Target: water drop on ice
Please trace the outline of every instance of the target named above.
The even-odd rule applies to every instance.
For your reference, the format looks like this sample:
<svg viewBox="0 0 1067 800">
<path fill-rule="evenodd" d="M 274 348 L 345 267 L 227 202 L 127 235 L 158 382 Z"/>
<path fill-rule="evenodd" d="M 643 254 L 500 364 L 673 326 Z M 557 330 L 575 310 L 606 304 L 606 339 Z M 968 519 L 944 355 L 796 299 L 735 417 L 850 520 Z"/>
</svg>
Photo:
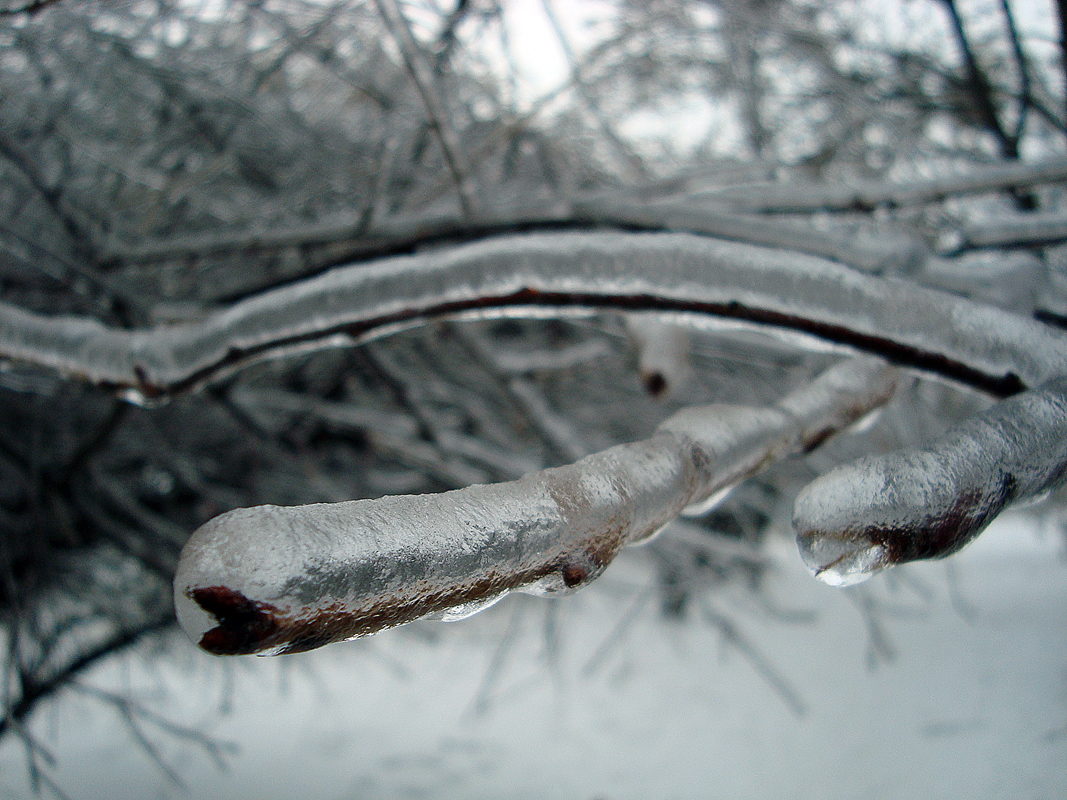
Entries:
<svg viewBox="0 0 1067 800">
<path fill-rule="evenodd" d="M 487 599 L 469 602 L 446 609 L 440 613 L 439 620 L 445 622 L 453 622 L 465 619 L 487 609 L 497 603 L 506 596 L 509 592 L 502 592 L 492 597 Z"/>
<path fill-rule="evenodd" d="M 798 545 L 803 561 L 818 579 L 831 586 L 840 587 L 850 586 L 866 580 L 890 565 L 883 545 L 857 540 L 849 540 L 826 536 L 811 535 L 798 538 Z"/>
</svg>

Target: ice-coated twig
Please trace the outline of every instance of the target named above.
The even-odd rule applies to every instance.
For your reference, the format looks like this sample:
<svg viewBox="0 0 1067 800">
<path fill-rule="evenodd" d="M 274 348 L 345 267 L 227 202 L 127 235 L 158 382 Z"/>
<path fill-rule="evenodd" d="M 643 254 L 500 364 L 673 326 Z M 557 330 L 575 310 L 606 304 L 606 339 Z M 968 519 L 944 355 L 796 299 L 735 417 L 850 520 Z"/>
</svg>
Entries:
<svg viewBox="0 0 1067 800">
<path fill-rule="evenodd" d="M 481 206 L 472 178 L 471 168 L 466 159 L 458 134 L 453 127 L 445 103 L 436 88 L 434 76 L 426 62 L 404 14 L 396 0 L 377 0 L 377 6 L 390 32 L 400 49 L 403 58 L 424 103 L 432 125 L 441 143 L 447 165 L 455 182 L 464 215 L 469 218 L 474 217 Z"/>
<path fill-rule="evenodd" d="M 229 392 L 234 401 L 253 411 L 279 412 L 283 414 L 308 416 L 343 429 L 380 432 L 399 437 L 414 437 L 417 432 L 417 424 L 407 415 L 339 402 L 323 400 L 313 396 L 277 389 L 237 386 Z"/>
<path fill-rule="evenodd" d="M 554 31 L 558 42 L 570 66 L 571 76 L 566 85 L 573 87 L 580 102 L 585 108 L 605 140 L 625 163 L 633 177 L 647 180 L 648 172 L 639 154 L 620 136 L 603 108 L 591 83 L 590 71 L 587 64 L 580 60 L 555 10 L 552 0 L 540 0 L 544 14 Z"/>
<path fill-rule="evenodd" d="M 771 184 L 759 186 L 732 187 L 701 193 L 700 198 L 738 210 L 768 212 L 795 212 L 825 210 L 845 211 L 876 208 L 880 206 L 910 206 L 936 201 L 951 196 L 989 192 L 1060 182 L 1067 178 L 1067 159 L 1053 158 L 1035 162 L 1008 161 L 982 167 L 967 174 L 951 175 L 902 183 L 890 182 L 858 182 L 852 185 L 840 184 Z"/>
<path fill-rule="evenodd" d="M 521 377 L 512 377 L 506 384 L 511 397 L 521 411 L 525 422 L 538 433 L 547 445 L 564 460 L 577 460 L 589 453 L 592 448 L 587 446 L 585 438 L 567 418 L 552 408 L 540 388 L 531 381 Z"/>
<path fill-rule="evenodd" d="M 851 585 L 898 563 L 949 556 L 971 541 L 1008 505 L 1039 498 L 1067 480 L 1067 378 L 1057 378 L 1036 389 L 1014 396 L 955 426 L 930 445 L 863 458 L 821 476 L 801 492 L 795 503 L 794 524 L 802 557 L 818 578 L 832 585 Z"/>
<path fill-rule="evenodd" d="M 769 408 L 717 405 L 686 409 L 672 416 L 648 439 L 611 448 L 562 467 L 544 470 L 507 483 L 474 486 L 443 493 L 292 507 L 263 506 L 231 511 L 205 524 L 192 535 L 182 554 L 174 581 L 176 609 L 181 626 L 205 649 L 216 654 L 291 653 L 374 632 L 433 614 L 457 620 L 514 591 L 541 594 L 575 589 L 597 577 L 623 546 L 649 539 L 688 506 L 705 501 L 790 454 L 809 449 L 885 402 L 897 388 L 898 372 L 879 361 L 861 360 L 842 363 Z"/>
<path fill-rule="evenodd" d="M 691 374 L 689 329 L 655 315 L 643 314 L 629 314 L 625 320 L 625 327 L 638 352 L 638 368 L 642 382 L 650 395 L 659 396 L 674 392 L 688 380 Z"/>
<path fill-rule="evenodd" d="M 530 197 L 517 206 L 484 208 L 474 219 L 459 212 L 431 212 L 383 217 L 375 210 L 368 221 L 365 212 L 334 216 L 329 221 L 285 228 L 251 229 L 232 232 L 177 236 L 162 240 L 133 243 L 110 242 L 100 259 L 103 264 L 141 263 L 173 259 L 201 258 L 253 251 L 318 248 L 326 261 L 353 260 L 406 252 L 428 244 L 525 231 L 606 226 L 629 230 L 686 232 L 795 251 L 828 258 L 867 272 L 905 271 L 919 267 L 927 256 L 928 247 L 915 237 L 899 232 L 862 237 L 818 230 L 812 226 L 755 214 L 741 214 L 705 204 L 693 205 L 677 200 L 622 196 L 616 192 L 610 195 L 577 193 L 573 198 L 545 201 Z"/>
<path fill-rule="evenodd" d="M 573 204 L 576 217 L 620 226 L 625 225 L 641 230 L 666 230 L 692 233 L 787 250 L 826 258 L 869 273 L 905 273 L 919 270 L 928 257 L 928 247 L 917 238 L 901 232 L 882 232 L 877 236 L 846 235 L 820 230 L 808 224 L 786 221 L 759 214 L 739 214 L 708 204 L 685 204 L 677 201 L 637 202 L 612 196 L 576 200 Z"/>
<path fill-rule="evenodd" d="M 966 226 L 953 238 L 950 234 L 947 238 L 952 239 L 952 251 L 981 248 L 1014 247 L 1036 246 L 1059 243 L 1067 240 L 1067 217 L 1058 212 L 1023 214 L 996 220 L 986 220 L 981 223 Z"/>
<path fill-rule="evenodd" d="M 505 377 L 495 352 L 483 338 L 461 326 L 453 326 L 450 331 L 464 346 L 472 356 L 499 385 L 513 405 L 522 414 L 524 421 L 565 461 L 575 461 L 589 453 L 589 449 L 584 447 L 583 438 L 562 416 L 553 411 L 540 389 L 523 377 Z"/>
<path fill-rule="evenodd" d="M 506 236 L 454 248 L 338 268 L 317 277 L 254 296 L 198 321 L 133 331 L 114 329 L 88 318 L 50 317 L 0 303 L 0 359 L 21 360 L 125 391 L 127 397 L 156 397 L 205 384 L 251 361 L 290 352 L 363 341 L 436 316 L 461 313 L 500 314 L 515 308 L 602 308 L 681 312 L 722 317 L 753 325 L 786 328 L 877 354 L 896 362 L 940 374 L 998 395 L 1007 395 L 1067 373 L 1067 335 L 1034 321 L 901 281 L 881 280 L 816 257 L 684 234 L 556 233 Z"/>
</svg>

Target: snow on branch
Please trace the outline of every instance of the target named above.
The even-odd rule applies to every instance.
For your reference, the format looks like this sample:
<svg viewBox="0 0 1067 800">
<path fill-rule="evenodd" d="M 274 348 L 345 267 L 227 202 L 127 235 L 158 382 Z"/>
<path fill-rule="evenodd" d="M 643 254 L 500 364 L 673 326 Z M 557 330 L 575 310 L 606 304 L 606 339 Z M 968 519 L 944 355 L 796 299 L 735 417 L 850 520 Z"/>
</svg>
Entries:
<svg viewBox="0 0 1067 800">
<path fill-rule="evenodd" d="M 508 483 L 472 486 L 444 493 L 291 507 L 263 506 L 227 512 L 198 529 L 184 548 L 175 577 L 175 602 L 181 627 L 205 649 L 215 654 L 292 653 L 375 632 L 429 615 L 456 620 L 483 608 L 512 591 L 542 594 L 574 590 L 598 576 L 623 546 L 648 540 L 688 506 L 705 502 L 788 455 L 810 449 L 887 401 L 896 388 L 899 373 L 879 360 L 844 361 L 771 407 L 713 405 L 686 409 L 671 417 L 648 439 L 613 447 L 562 467 L 543 470 Z"/>
<path fill-rule="evenodd" d="M 50 317 L 0 303 L 0 359 L 28 362 L 122 391 L 131 399 L 153 398 L 201 386 L 251 361 L 307 349 L 356 343 L 441 315 L 506 313 L 517 308 L 600 308 L 682 312 L 792 330 L 868 352 L 1005 396 L 1067 373 L 1067 336 L 1040 323 L 901 281 L 879 279 L 817 257 L 688 234 L 633 234 L 612 232 L 535 234 L 504 236 L 458 247 L 351 265 L 238 302 L 199 321 L 138 330 L 116 330 L 88 318 Z"/>
<path fill-rule="evenodd" d="M 855 584 L 895 564 L 921 559 L 942 558 L 954 553 L 972 540 L 1008 505 L 1040 498 L 1067 480 L 1067 378 L 1057 378 L 1036 389 L 1000 402 L 985 413 L 969 418 L 926 447 L 905 449 L 878 456 L 870 456 L 828 472 L 804 489 L 795 502 L 794 524 L 802 557 L 818 578 L 834 586 Z"/>
</svg>

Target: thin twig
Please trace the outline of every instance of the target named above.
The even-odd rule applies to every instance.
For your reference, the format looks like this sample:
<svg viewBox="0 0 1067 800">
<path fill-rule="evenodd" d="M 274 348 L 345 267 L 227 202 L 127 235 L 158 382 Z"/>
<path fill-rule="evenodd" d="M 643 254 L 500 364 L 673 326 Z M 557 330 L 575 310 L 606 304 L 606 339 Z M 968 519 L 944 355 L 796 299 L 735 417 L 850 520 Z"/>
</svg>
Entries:
<svg viewBox="0 0 1067 800">
<path fill-rule="evenodd" d="M 409 24 L 396 0 L 376 0 L 381 15 L 401 51 L 403 58 L 421 96 L 432 125 L 440 140 L 446 161 L 453 177 L 464 214 L 469 219 L 475 219 L 483 205 L 479 200 L 471 166 L 467 161 L 458 135 L 452 125 L 449 113 L 442 98 L 436 89 L 434 76 L 426 64 L 420 48 L 413 35 Z"/>
<path fill-rule="evenodd" d="M 648 171 L 640 158 L 634 151 L 618 134 L 605 116 L 599 102 L 586 81 L 586 76 L 578 63 L 572 44 L 555 11 L 552 0 L 542 0 L 542 8 L 554 31 L 557 39 L 567 59 L 571 65 L 571 78 L 568 84 L 574 86 L 580 99 L 586 106 L 604 137 L 622 158 L 637 178 L 647 178 Z"/>
<path fill-rule="evenodd" d="M 741 632 L 737 625 L 725 615 L 711 606 L 710 601 L 706 600 L 701 604 L 701 611 L 706 621 L 716 626 L 720 631 L 724 639 L 742 653 L 755 670 L 774 690 L 796 717 L 803 717 L 807 711 L 807 706 L 797 689 L 753 642 Z"/>
<path fill-rule="evenodd" d="M 655 584 L 650 584 L 635 594 L 626 610 L 617 621 L 607 632 L 592 654 L 582 667 L 582 674 L 586 677 L 592 677 L 606 662 L 611 653 L 625 644 L 628 632 L 631 628 L 639 615 L 648 605 L 655 593 Z"/>
<path fill-rule="evenodd" d="M 0 16 L 12 16 L 25 14 L 31 16 L 36 14 L 48 7 L 57 3 L 60 0 L 32 0 L 21 6 L 0 9 Z"/>
<path fill-rule="evenodd" d="M 1008 0 L 1000 0 L 1000 6 L 1005 22 L 1013 55 L 1015 59 L 1019 77 L 1018 99 L 1019 109 L 1018 115 L 1011 138 L 1018 142 L 1022 139 L 1028 117 L 1028 113 L 1033 103 L 1029 66 L 1029 62 L 1024 52 L 1021 38 L 1014 17 L 1014 13 Z"/>
<path fill-rule="evenodd" d="M 988 131 L 994 135 L 1003 157 L 1014 161 L 1019 158 L 1018 140 L 1007 132 L 998 114 L 994 100 L 994 92 L 991 82 L 979 63 L 967 34 L 956 0 L 942 0 L 949 13 L 956 41 L 964 60 L 966 75 L 966 81 L 969 87 L 971 100 L 975 103 L 982 122 Z"/>
<path fill-rule="evenodd" d="M 39 702 L 66 686 L 79 674 L 93 664 L 144 639 L 148 635 L 165 629 L 173 624 L 173 614 L 168 608 L 165 613 L 158 613 L 133 627 L 119 631 L 94 647 L 88 648 L 66 663 L 61 670 L 47 678 L 27 684 L 26 689 L 14 704 L 5 709 L 5 715 L 0 721 L 0 740 L 7 728 L 25 720 Z"/>
</svg>

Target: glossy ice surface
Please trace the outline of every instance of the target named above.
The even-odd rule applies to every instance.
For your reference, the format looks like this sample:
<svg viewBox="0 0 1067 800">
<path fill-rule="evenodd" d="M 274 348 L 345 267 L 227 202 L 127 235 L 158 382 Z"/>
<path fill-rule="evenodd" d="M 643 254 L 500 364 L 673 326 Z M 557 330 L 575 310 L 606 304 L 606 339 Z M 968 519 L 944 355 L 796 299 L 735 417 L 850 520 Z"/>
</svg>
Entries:
<svg viewBox="0 0 1067 800">
<path fill-rule="evenodd" d="M 1062 484 L 1067 476 L 1067 379 L 1061 377 L 1027 393 L 1010 398 L 950 429 L 944 436 L 926 446 L 868 457 L 838 468 L 817 479 L 796 498 L 794 524 L 802 557 L 819 579 L 836 586 L 857 583 L 896 563 L 952 555 L 978 535 L 1007 505 L 1032 501 Z"/>
</svg>

